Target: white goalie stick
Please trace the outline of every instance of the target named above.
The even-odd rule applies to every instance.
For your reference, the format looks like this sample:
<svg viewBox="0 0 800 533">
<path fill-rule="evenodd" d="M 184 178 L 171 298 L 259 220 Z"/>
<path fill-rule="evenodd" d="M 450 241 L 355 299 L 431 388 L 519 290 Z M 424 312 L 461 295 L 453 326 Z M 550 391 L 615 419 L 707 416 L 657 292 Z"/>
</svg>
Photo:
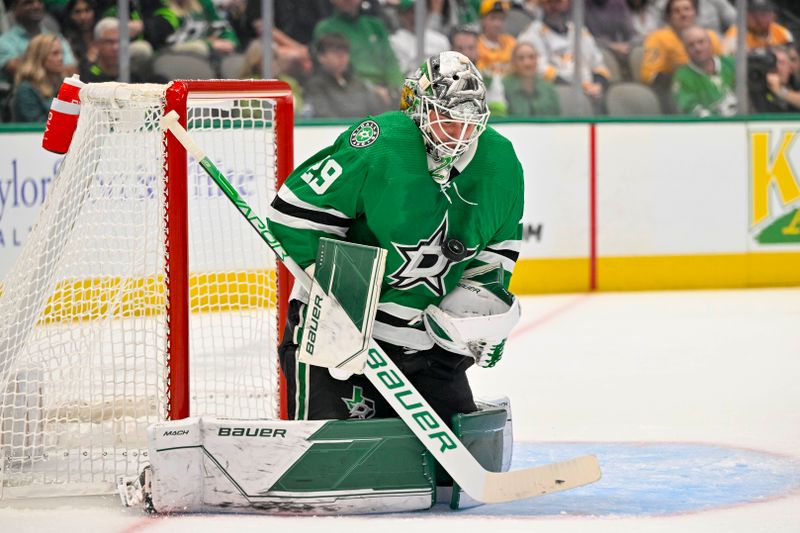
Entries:
<svg viewBox="0 0 800 533">
<path fill-rule="evenodd" d="M 375 341 L 370 339 L 367 359 L 364 374 L 395 410 L 404 422 L 456 482 L 474 499 L 484 503 L 501 503 L 570 489 L 597 481 L 601 475 L 597 458 L 592 454 L 569 460 L 520 470 L 498 473 L 484 469 Z M 162 130 L 171 132 L 222 190 L 303 287 L 310 291 L 312 280 L 303 269 L 288 255 L 274 235 L 269 230 L 264 220 L 257 216 L 189 134 L 179 123 L 178 114 L 172 111 L 160 120 Z"/>
</svg>

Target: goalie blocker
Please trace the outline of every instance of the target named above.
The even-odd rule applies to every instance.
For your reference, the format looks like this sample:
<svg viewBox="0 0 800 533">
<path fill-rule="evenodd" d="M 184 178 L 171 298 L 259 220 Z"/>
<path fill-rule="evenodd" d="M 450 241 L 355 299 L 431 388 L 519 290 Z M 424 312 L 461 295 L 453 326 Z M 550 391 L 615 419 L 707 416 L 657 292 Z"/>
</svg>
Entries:
<svg viewBox="0 0 800 533">
<path fill-rule="evenodd" d="M 303 514 L 349 514 L 422 510 L 430 508 L 437 500 L 437 481 L 448 483 L 450 478 L 438 468 L 432 456 L 400 419 L 385 419 L 362 421 L 297 421 L 192 418 L 155 424 L 148 429 L 150 466 L 141 478 L 119 481 L 120 495 L 125 506 L 142 505 L 154 512 L 251 512 Z M 494 471 L 508 470 L 511 452 L 510 410 L 505 399 L 474 413 L 455 416 L 453 423 L 457 435 L 484 467 Z M 438 490 L 439 497 L 455 509 L 474 503 L 455 486 Z"/>
</svg>

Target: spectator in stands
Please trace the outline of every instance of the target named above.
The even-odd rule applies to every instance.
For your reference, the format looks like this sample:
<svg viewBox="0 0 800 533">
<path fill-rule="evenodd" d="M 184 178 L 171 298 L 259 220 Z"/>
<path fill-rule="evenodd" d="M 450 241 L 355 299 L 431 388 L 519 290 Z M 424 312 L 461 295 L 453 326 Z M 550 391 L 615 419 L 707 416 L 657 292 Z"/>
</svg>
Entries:
<svg viewBox="0 0 800 533">
<path fill-rule="evenodd" d="M 360 0 L 331 0 L 334 7 L 334 14 L 319 22 L 314 31 L 315 40 L 329 33 L 339 33 L 345 36 L 350 44 L 350 59 L 353 70 L 358 76 L 373 83 L 385 91 L 393 91 L 399 98 L 399 90 L 404 78 L 396 57 L 389 41 L 389 31 L 381 19 L 360 12 Z"/>
<path fill-rule="evenodd" d="M 736 23 L 736 10 L 732 5 L 735 1 L 731 3 L 727 0 L 698 0 L 697 7 L 697 15 L 696 24 L 702 27 L 713 30 L 719 35 L 723 35 L 727 29 Z M 655 5 L 661 13 L 663 12 L 668 0 L 655 0 Z"/>
<path fill-rule="evenodd" d="M 221 17 L 226 20 L 235 34 L 239 43 L 239 49 L 245 50 L 250 42 L 256 35 L 252 22 L 248 17 L 248 5 L 252 3 L 260 5 L 261 2 L 248 2 L 248 0 L 215 0 L 215 4 Z"/>
<path fill-rule="evenodd" d="M 773 4 L 775 7 L 779 22 L 783 25 L 794 35 L 800 35 L 800 3 L 796 0 L 772 0 Z"/>
<path fill-rule="evenodd" d="M 585 11 L 585 23 L 587 28 L 593 36 L 598 45 L 611 51 L 618 60 L 621 66 L 628 64 L 628 59 L 636 34 L 633 25 L 632 17 L 625 0 L 586 0 Z"/>
<path fill-rule="evenodd" d="M 390 43 L 404 74 L 413 73 L 420 65 L 422 58 L 417 58 L 417 38 L 415 32 L 415 0 L 400 0 L 396 8 L 399 27 L 390 37 Z M 431 57 L 451 48 L 447 37 L 437 31 L 425 28 L 425 38 L 424 57 Z"/>
<path fill-rule="evenodd" d="M 303 79 L 311 73 L 313 67 L 310 53 L 307 45 L 298 42 L 289 37 L 283 32 L 277 28 L 273 28 L 272 33 L 272 45 L 275 57 L 282 63 L 286 65 L 288 71 L 292 71 L 293 75 Z M 245 48 L 245 50 L 255 41 L 260 39 L 261 28 L 260 23 L 257 27 L 257 34 L 252 38 L 245 40 L 249 43 Z"/>
<path fill-rule="evenodd" d="M 330 0 L 294 0 L 274 3 L 274 26 L 272 30 L 273 45 L 281 62 L 291 63 L 291 70 L 302 77 L 311 73 L 312 63 L 309 47 L 313 37 L 313 30 L 318 22 L 332 13 L 332 8 Z M 239 32 L 243 43 L 262 36 L 263 22 L 261 18 L 261 1 L 247 1 L 245 21 L 241 22 Z"/>
<path fill-rule="evenodd" d="M 656 6 L 654 0 L 626 0 L 631 16 L 632 25 L 635 33 L 634 42 L 638 44 L 643 42 L 647 35 L 659 28 L 662 25 L 663 11 Z"/>
<path fill-rule="evenodd" d="M 702 27 L 713 30 L 719 35 L 723 35 L 728 29 L 736 24 L 737 15 L 735 7 L 727 0 L 699 0 L 698 9 L 697 24 Z"/>
<path fill-rule="evenodd" d="M 6 12 L 5 1 L 0 1 L 0 34 L 4 33 L 10 29 L 10 23 Z"/>
<path fill-rule="evenodd" d="M 463 54 L 474 63 L 477 63 L 478 53 L 478 43 L 480 34 L 477 26 L 471 25 L 463 25 L 455 28 L 450 35 L 450 45 L 451 49 Z"/>
<path fill-rule="evenodd" d="M 155 50 L 168 46 L 173 50 L 190 52 L 205 56 L 230 54 L 236 50 L 239 45 L 239 41 L 230 25 L 220 16 L 211 0 L 164 0 L 163 5 L 154 11 L 147 24 L 152 28 L 149 40 Z"/>
<path fill-rule="evenodd" d="M 576 75 L 575 56 L 573 46 L 575 38 L 575 29 L 570 19 L 571 13 L 571 0 L 542 0 L 544 15 L 542 21 L 536 21 L 518 36 L 518 40 L 532 43 L 539 53 L 539 70 L 545 80 L 557 83 L 571 84 Z M 602 54 L 590 32 L 585 27 L 581 29 L 582 70 L 578 75 L 586 95 L 598 106 L 602 100 L 609 83 L 610 74 L 604 62 Z"/>
<path fill-rule="evenodd" d="M 450 35 L 450 48 L 466 56 L 473 64 L 477 63 L 478 53 L 478 44 L 479 34 L 477 28 L 473 25 L 465 25 L 456 28 Z M 481 72 L 487 92 L 486 97 L 487 104 L 493 116 L 498 117 L 507 115 L 507 104 L 501 78 L 493 76 L 491 72 Z"/>
<path fill-rule="evenodd" d="M 748 52 L 761 52 L 775 46 L 783 46 L 793 43 L 794 39 L 788 29 L 776 22 L 776 14 L 774 5 L 768 0 L 750 0 L 748 4 L 746 21 L 747 33 L 745 40 Z M 725 35 L 725 49 L 729 54 L 736 51 L 737 29 L 734 25 Z"/>
<path fill-rule="evenodd" d="M 507 33 L 515 37 L 531 24 L 535 20 L 540 19 L 542 14 L 538 0 L 516 0 L 511 3 L 511 9 L 508 11 L 505 28 Z"/>
<path fill-rule="evenodd" d="M 293 101 L 294 115 L 301 116 L 303 112 L 304 106 L 302 95 L 301 85 L 293 74 L 293 70 L 296 66 L 285 56 L 279 55 L 273 47 L 272 70 L 271 77 L 285 82 L 289 84 L 293 97 Z M 263 50 L 260 40 L 252 40 L 245 51 L 244 56 L 244 63 L 241 71 L 238 77 L 244 79 L 263 79 L 262 64 L 263 66 Z"/>
<path fill-rule="evenodd" d="M 300 43 L 289 37 L 277 28 L 273 28 L 272 35 L 272 45 L 276 56 L 280 58 L 280 61 L 286 64 L 288 69 L 295 75 L 303 79 L 311 73 L 313 67 L 311 55 L 307 45 Z"/>
<path fill-rule="evenodd" d="M 431 0 L 428 5 L 426 24 L 428 28 L 438 31 L 443 34 L 449 35 L 455 28 L 469 24 L 473 24 L 477 25 L 479 19 L 478 12 L 478 8 L 476 4 L 480 0 Z"/>
<path fill-rule="evenodd" d="M 386 8 L 385 5 L 388 4 L 396 3 L 396 0 L 361 0 L 360 5 L 360 12 L 363 14 L 370 15 L 381 19 L 388 28 L 393 27 L 393 21 Z"/>
<path fill-rule="evenodd" d="M 0 82 L 12 82 L 22 61 L 22 57 L 26 50 L 32 38 L 41 33 L 51 33 L 42 26 L 42 21 L 45 15 L 42 0 L 11 0 L 10 8 L 15 21 L 11 28 L 0 36 Z M 60 41 L 65 69 L 65 74 L 71 75 L 77 71 L 77 65 L 68 42 L 62 36 L 57 34 Z"/>
<path fill-rule="evenodd" d="M 510 8 L 510 2 L 503 0 L 482 0 L 480 5 L 481 33 L 478 43 L 478 59 L 476 66 L 481 72 L 489 72 L 497 76 L 504 76 L 511 69 L 511 55 L 517 40 L 505 32 L 505 25 L 507 13 Z"/>
<path fill-rule="evenodd" d="M 688 63 L 678 68 L 675 74 L 672 89 L 676 108 L 680 113 L 691 114 L 702 117 L 713 116 L 734 116 L 737 110 L 737 100 L 735 92 L 736 73 L 734 57 L 714 55 L 708 31 L 698 26 L 691 26 L 681 32 L 682 41 L 690 59 Z"/>
<path fill-rule="evenodd" d="M 800 43 L 795 43 L 791 46 L 787 47 L 787 53 L 792 70 L 790 82 L 790 86 L 795 89 L 800 89 Z"/>
<path fill-rule="evenodd" d="M 54 21 L 60 26 L 61 22 L 66 18 L 68 0 L 43 0 L 46 13 Z"/>
<path fill-rule="evenodd" d="M 20 122 L 44 122 L 47 117 L 52 99 L 58 90 L 64 78 L 63 50 L 60 37 L 53 34 L 38 34 L 31 39 L 15 72 L 15 85 L 13 101 L 13 120 Z"/>
<path fill-rule="evenodd" d="M 152 57 L 154 53 L 154 43 L 163 42 L 167 35 L 159 17 L 153 15 L 154 11 L 164 7 L 163 0 L 129 0 L 128 45 L 128 52 L 130 60 L 131 81 L 145 79 L 144 73 L 149 71 Z M 96 2 L 95 17 L 97 21 L 105 18 L 117 18 L 118 0 L 92 0 Z"/>
<path fill-rule="evenodd" d="M 70 45 L 79 65 L 84 61 L 92 62 L 96 59 L 97 51 L 95 45 L 94 28 L 96 20 L 94 0 L 69 0 L 66 6 L 66 15 L 63 26 L 63 33 Z"/>
<path fill-rule="evenodd" d="M 766 87 L 762 90 L 754 90 L 751 84 L 749 92 L 752 104 L 757 113 L 782 113 L 786 112 L 795 113 L 800 112 L 800 92 L 791 87 L 792 68 L 786 48 L 782 47 L 775 47 L 770 51 L 774 54 L 776 63 L 774 69 L 766 75 Z"/>
<path fill-rule="evenodd" d="M 164 6 L 163 0 L 129 0 L 129 13 L 128 32 L 131 43 L 142 42 L 151 43 L 159 38 L 158 31 L 162 31 L 161 27 L 152 25 L 152 12 Z M 95 18 L 98 20 L 104 18 L 118 18 L 118 0 L 97 0 Z M 138 44 L 139 50 L 132 50 L 131 53 L 144 54 L 147 48 L 152 56 L 152 46 L 148 47 Z"/>
<path fill-rule="evenodd" d="M 82 61 L 80 70 L 81 80 L 85 82 L 102 82 L 117 81 L 119 74 L 119 21 L 115 18 L 107 17 L 100 20 L 94 28 L 94 45 L 97 50 L 95 61 Z M 138 81 L 140 77 L 139 72 L 131 71 L 131 81 Z"/>
<path fill-rule="evenodd" d="M 312 42 L 314 27 L 321 20 L 333 14 L 330 0 L 294 0 L 290 2 L 275 2 L 274 26 L 281 31 L 290 39 L 307 46 Z M 258 6 L 258 16 L 254 18 L 260 21 L 260 2 L 250 2 L 247 7 Z"/>
<path fill-rule="evenodd" d="M 512 71 L 502 79 L 508 106 L 508 116 L 556 116 L 561 114 L 560 104 L 555 90 L 552 84 L 542 78 L 538 71 L 538 52 L 531 43 L 522 41 L 515 46 L 512 56 Z"/>
<path fill-rule="evenodd" d="M 318 22 L 332 14 L 333 10 L 331 0 L 284 0 L 274 2 L 273 9 L 273 37 L 277 30 L 280 34 L 277 40 L 284 46 L 289 42 L 297 43 L 306 47 L 306 53 L 313 40 L 313 31 Z M 237 29 L 237 33 L 242 33 L 246 38 L 239 37 L 243 44 L 261 35 L 263 26 L 260 1 L 246 0 L 245 16 L 246 28 Z M 363 12 L 366 3 L 368 13 L 376 13 L 376 6 L 365 0 L 361 6 Z"/>
<path fill-rule="evenodd" d="M 644 43 L 644 54 L 641 66 L 641 80 L 652 87 L 659 97 L 665 113 L 674 111 L 674 102 L 671 96 L 672 77 L 677 68 L 687 63 L 689 59 L 679 34 L 687 28 L 696 25 L 697 13 L 697 0 L 668 0 L 665 9 L 665 14 L 668 21 L 667 25 L 649 34 Z M 711 30 L 707 30 L 711 41 L 714 55 L 722 54 L 721 42 L 717 34 Z"/>
<path fill-rule="evenodd" d="M 354 73 L 350 65 L 350 45 L 346 37 L 340 34 L 329 33 L 320 37 L 315 46 L 315 58 L 317 66 L 313 75 L 305 85 L 305 103 L 312 117 L 345 117 L 350 118 L 378 114 L 389 110 L 392 106 L 385 92 L 376 91 L 369 82 L 363 80 Z"/>
</svg>

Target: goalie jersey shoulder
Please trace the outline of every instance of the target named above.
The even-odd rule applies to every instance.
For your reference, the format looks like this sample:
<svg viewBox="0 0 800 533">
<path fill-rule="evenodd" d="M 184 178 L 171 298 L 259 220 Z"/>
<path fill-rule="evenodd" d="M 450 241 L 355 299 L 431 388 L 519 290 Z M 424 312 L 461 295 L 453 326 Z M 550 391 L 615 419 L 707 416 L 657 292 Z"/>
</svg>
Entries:
<svg viewBox="0 0 800 533">
<path fill-rule="evenodd" d="M 513 145 L 510 140 L 489 126 L 478 140 L 478 149 L 473 160 L 467 167 L 474 166 L 477 173 L 485 177 L 485 181 L 491 188 L 500 189 L 503 193 L 520 194 L 524 187 L 522 166 L 517 156 Z"/>
<path fill-rule="evenodd" d="M 412 159 L 424 154 L 424 146 L 420 132 L 415 123 L 404 113 L 397 111 L 392 111 L 376 116 L 368 116 L 350 127 L 340 135 L 335 144 L 337 152 L 351 152 L 354 157 L 372 162 L 388 161 L 402 159 Z"/>
</svg>

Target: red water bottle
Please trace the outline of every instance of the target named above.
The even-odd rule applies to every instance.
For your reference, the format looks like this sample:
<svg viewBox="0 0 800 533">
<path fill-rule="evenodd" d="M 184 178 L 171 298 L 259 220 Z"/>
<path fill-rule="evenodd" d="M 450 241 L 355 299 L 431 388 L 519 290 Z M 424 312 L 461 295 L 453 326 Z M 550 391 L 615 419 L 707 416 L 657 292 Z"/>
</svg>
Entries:
<svg viewBox="0 0 800 533">
<path fill-rule="evenodd" d="M 77 74 L 64 80 L 59 90 L 57 97 L 53 99 L 47 121 L 42 143 L 43 148 L 54 153 L 63 154 L 68 150 L 77 126 L 80 110 L 80 90 L 84 85 Z"/>
</svg>

